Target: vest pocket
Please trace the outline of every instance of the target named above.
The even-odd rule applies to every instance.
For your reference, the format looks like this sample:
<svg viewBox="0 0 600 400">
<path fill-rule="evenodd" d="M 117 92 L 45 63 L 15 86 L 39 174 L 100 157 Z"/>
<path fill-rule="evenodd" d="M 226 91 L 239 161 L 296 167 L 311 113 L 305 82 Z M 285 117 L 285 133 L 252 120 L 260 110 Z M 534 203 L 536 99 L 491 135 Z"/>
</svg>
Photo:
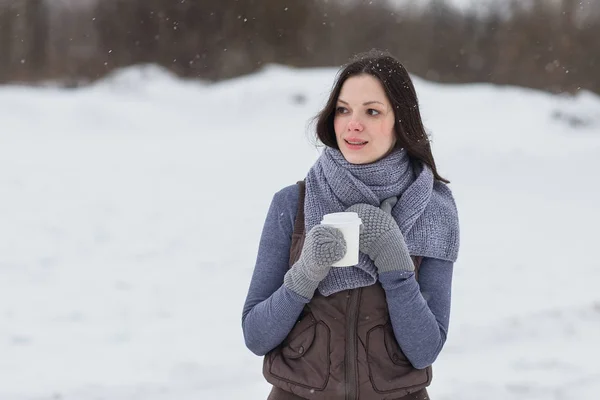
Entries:
<svg viewBox="0 0 600 400">
<path fill-rule="evenodd" d="M 391 324 L 389 322 L 384 325 L 380 325 L 376 326 L 367 332 L 367 356 L 369 375 L 370 380 L 374 389 L 380 393 L 387 393 L 407 390 L 424 387 L 430 383 L 431 377 L 430 369 L 418 370 L 413 367 L 400 348 L 395 338 Z"/>
<path fill-rule="evenodd" d="M 269 355 L 269 374 L 278 379 L 291 384 L 311 389 L 322 390 L 326 387 L 329 376 L 330 360 L 329 354 L 330 330 L 323 322 L 316 322 L 311 314 L 307 314 L 292 330 L 284 342 Z"/>
</svg>

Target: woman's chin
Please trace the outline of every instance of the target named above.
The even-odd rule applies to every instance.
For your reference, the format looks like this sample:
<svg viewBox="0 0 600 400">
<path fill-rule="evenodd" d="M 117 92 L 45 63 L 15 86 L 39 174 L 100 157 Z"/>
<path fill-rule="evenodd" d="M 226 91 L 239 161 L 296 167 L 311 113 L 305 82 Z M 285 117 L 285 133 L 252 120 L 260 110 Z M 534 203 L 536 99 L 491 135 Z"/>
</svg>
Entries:
<svg viewBox="0 0 600 400">
<path fill-rule="evenodd" d="M 353 164 L 367 164 L 373 161 L 370 158 L 356 154 L 344 154 L 345 159 L 350 163 Z"/>
<path fill-rule="evenodd" d="M 343 156 L 349 163 L 354 164 L 368 164 L 377 161 L 377 158 L 370 154 L 364 152 L 358 151 L 342 151 Z"/>
</svg>

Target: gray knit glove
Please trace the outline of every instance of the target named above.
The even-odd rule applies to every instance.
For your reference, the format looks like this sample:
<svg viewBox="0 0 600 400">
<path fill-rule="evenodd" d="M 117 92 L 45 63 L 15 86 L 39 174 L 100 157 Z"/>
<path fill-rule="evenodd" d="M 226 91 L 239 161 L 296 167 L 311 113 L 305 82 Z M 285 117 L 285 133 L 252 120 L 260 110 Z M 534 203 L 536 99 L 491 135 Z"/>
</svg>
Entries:
<svg viewBox="0 0 600 400">
<path fill-rule="evenodd" d="M 332 265 L 333 264 L 343 258 L 346 252 L 346 243 L 342 233 L 340 230 L 331 226 L 320 225 L 316 225 L 307 233 L 299 260 L 289 269 L 284 278 L 284 285 L 289 289 L 306 298 L 312 298 L 319 284 L 327 275 Z"/>
<path fill-rule="evenodd" d="M 397 224 L 391 215 L 391 210 L 397 199 L 395 198 L 385 199 L 380 208 L 365 204 L 357 204 L 350 207 L 345 211 L 352 212 L 357 212 L 362 221 L 362 227 L 359 246 L 361 252 L 365 253 L 374 261 L 379 273 L 396 270 L 403 271 L 414 271 L 414 266 L 403 236 Z"/>
</svg>

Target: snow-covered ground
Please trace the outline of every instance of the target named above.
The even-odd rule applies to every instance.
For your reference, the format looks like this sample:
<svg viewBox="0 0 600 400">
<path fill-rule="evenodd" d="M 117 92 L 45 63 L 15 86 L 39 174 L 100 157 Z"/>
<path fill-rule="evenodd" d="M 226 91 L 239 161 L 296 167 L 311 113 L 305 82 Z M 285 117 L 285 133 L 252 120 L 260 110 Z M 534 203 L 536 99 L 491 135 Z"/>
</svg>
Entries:
<svg viewBox="0 0 600 400">
<path fill-rule="evenodd" d="M 272 66 L 257 74 L 213 85 L 179 80 L 155 68 L 131 68 L 85 89 L 0 87 L 0 400 L 130 400 L 265 399 L 269 388 L 261 376 L 261 359 L 245 349 L 241 329 L 241 311 L 253 267 L 262 224 L 273 193 L 303 177 L 318 155 L 307 122 L 319 109 L 333 82 L 334 69 L 297 70 Z M 462 245 L 455 272 L 452 318 L 447 345 L 435 365 L 431 396 L 437 400 L 598 400 L 600 391 L 600 258 L 596 252 L 600 243 L 600 98 L 586 92 L 569 99 L 524 89 L 481 85 L 438 85 L 415 79 L 425 121 L 433 139 L 434 152 L 441 174 L 451 180 L 461 217 Z"/>
</svg>

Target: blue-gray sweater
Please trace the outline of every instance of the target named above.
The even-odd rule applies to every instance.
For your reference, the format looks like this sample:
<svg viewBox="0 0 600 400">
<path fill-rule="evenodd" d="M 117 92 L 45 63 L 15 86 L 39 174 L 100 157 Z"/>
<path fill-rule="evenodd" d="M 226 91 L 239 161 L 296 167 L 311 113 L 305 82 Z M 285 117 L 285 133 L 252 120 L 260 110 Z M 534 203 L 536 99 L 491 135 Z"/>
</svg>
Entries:
<svg viewBox="0 0 600 400">
<path fill-rule="evenodd" d="M 294 222 L 299 200 L 298 186 L 292 185 L 277 192 L 274 196 L 267 215 L 261 238 L 255 267 L 243 310 L 242 325 L 246 346 L 256 355 L 264 355 L 277 346 L 284 340 L 296 322 L 304 306 L 310 300 L 295 293 L 283 285 L 284 276 L 288 269 L 289 255 Z M 396 338 L 405 355 L 415 368 L 422 369 L 432 364 L 440 352 L 446 340 L 449 320 L 453 266 L 453 262 L 431 258 L 423 258 L 419 271 L 419 283 L 412 272 L 391 271 L 380 274 L 379 279 L 385 291 L 391 321 Z"/>
</svg>

